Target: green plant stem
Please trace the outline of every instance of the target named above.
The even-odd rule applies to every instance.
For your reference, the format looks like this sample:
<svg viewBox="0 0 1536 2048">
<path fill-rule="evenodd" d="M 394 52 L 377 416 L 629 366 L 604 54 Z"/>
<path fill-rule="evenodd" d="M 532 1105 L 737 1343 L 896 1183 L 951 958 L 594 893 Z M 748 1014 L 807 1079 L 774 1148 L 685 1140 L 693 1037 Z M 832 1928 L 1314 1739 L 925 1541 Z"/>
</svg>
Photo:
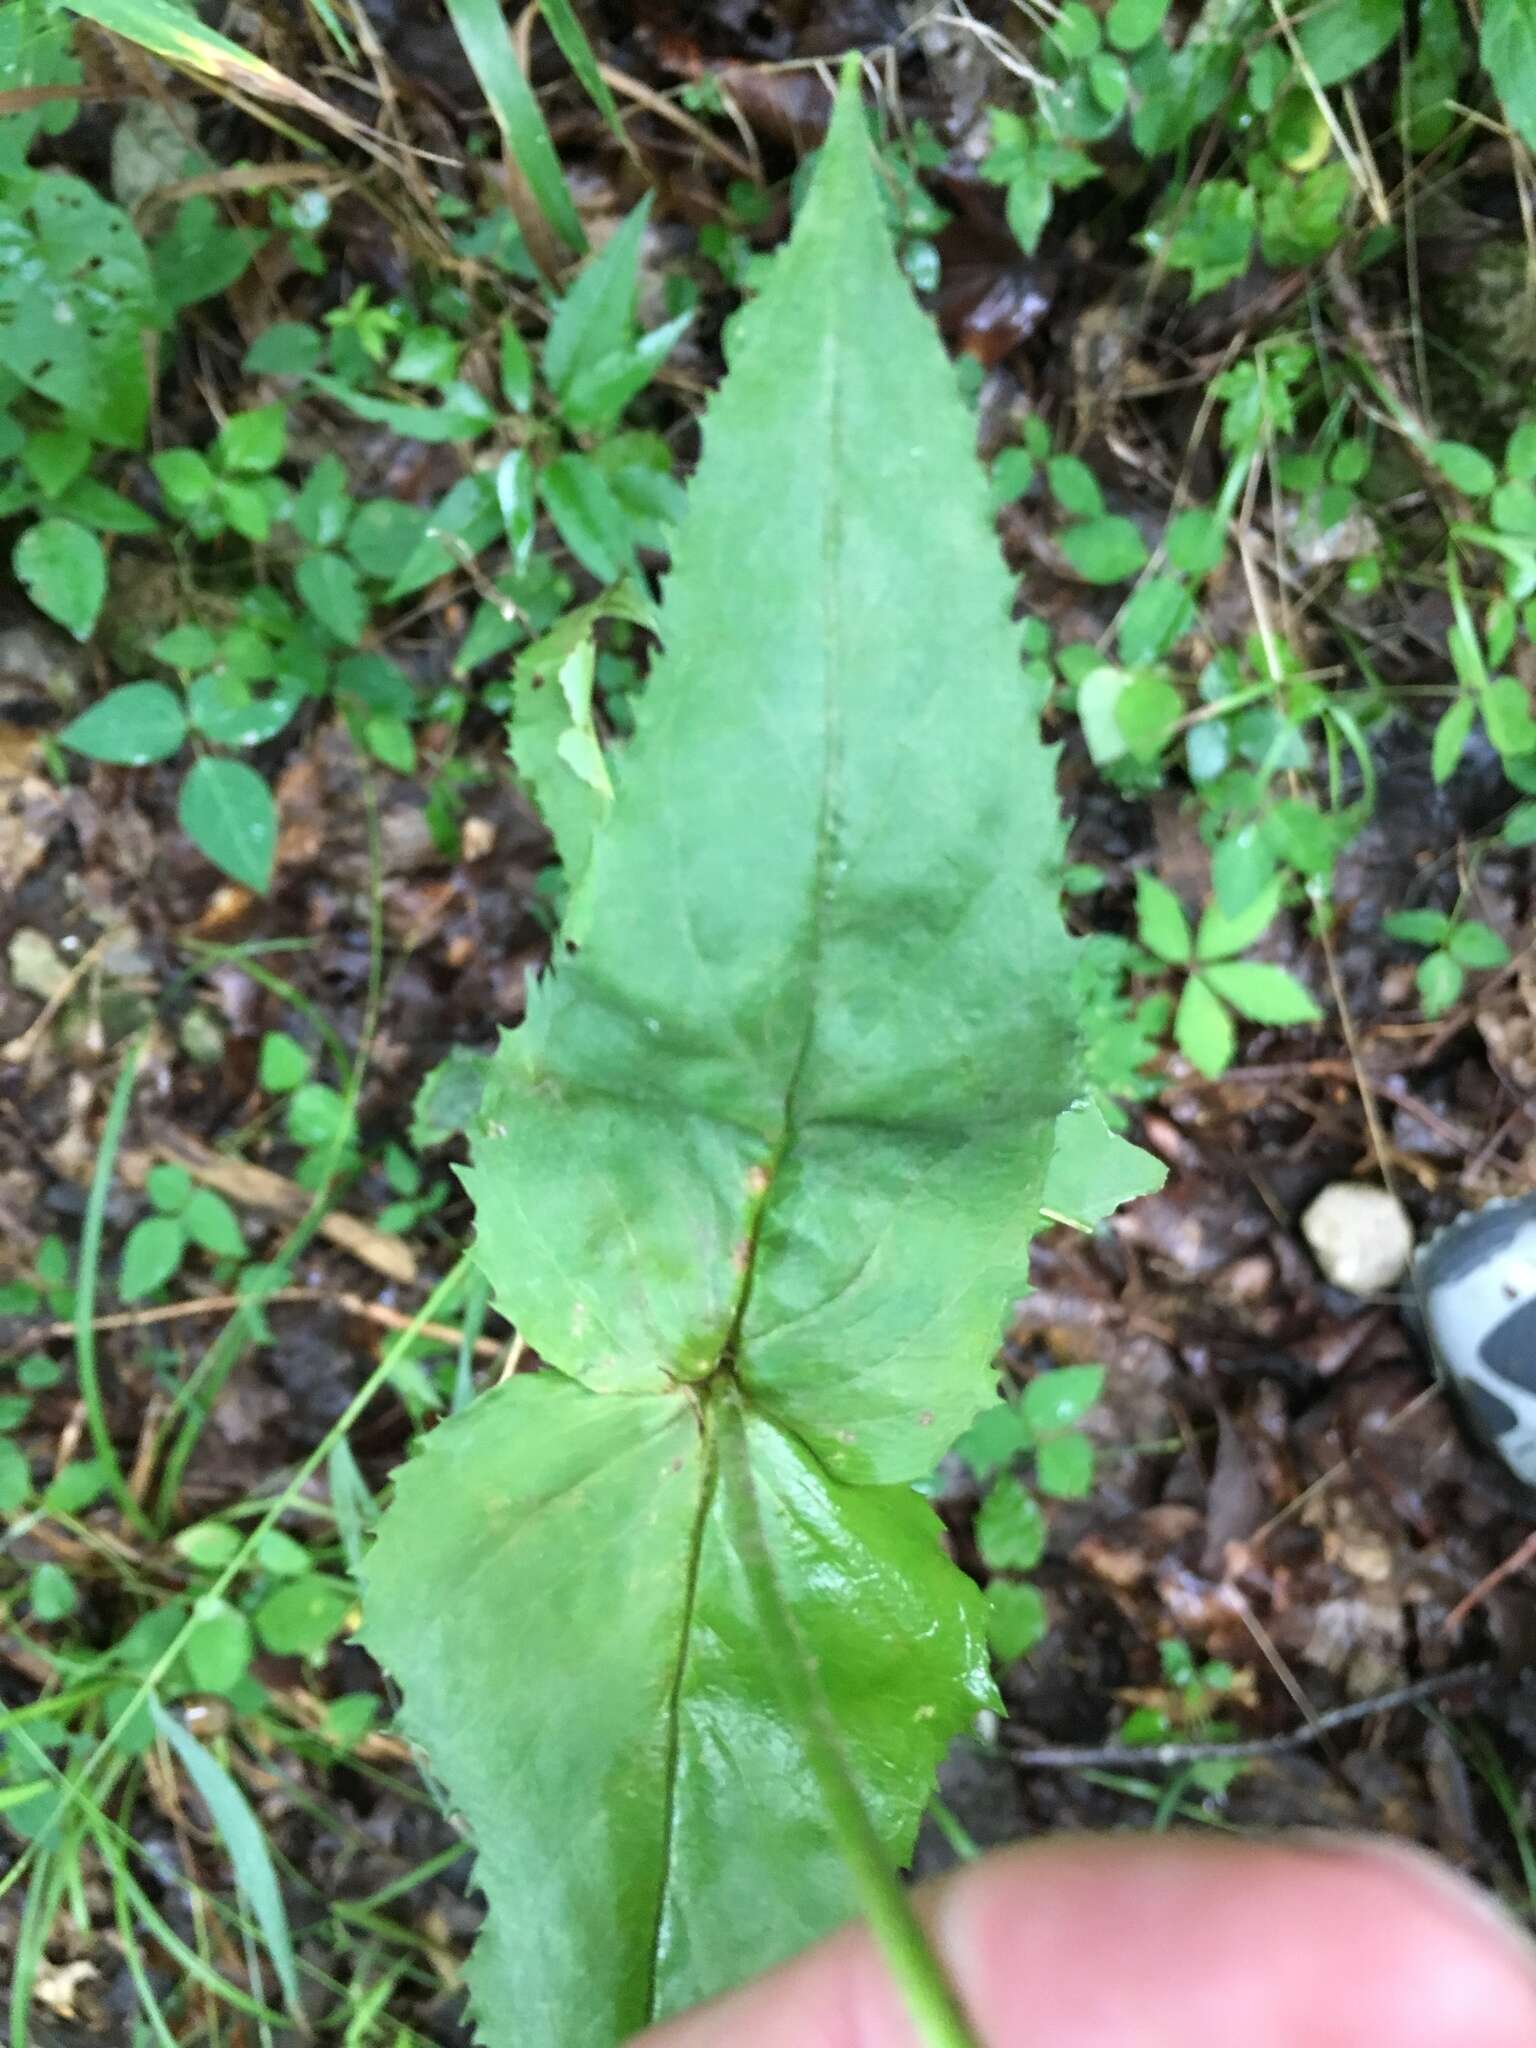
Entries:
<svg viewBox="0 0 1536 2048">
<path fill-rule="evenodd" d="M 865 1917 L 926 2048 L 981 2048 L 955 1991 L 914 1910 L 909 1895 L 892 1869 L 844 1758 L 829 1707 L 815 1679 L 776 1574 L 761 1513 L 746 1436 L 745 1408 L 736 1386 L 727 1383 L 716 1402 L 717 1440 L 726 1511 L 753 1605 L 786 1706 L 802 1742 L 837 1844 L 847 1865 Z"/>
<path fill-rule="evenodd" d="M 150 1521 L 133 1495 L 119 1461 L 103 1407 L 96 1355 L 94 1321 L 104 1213 L 141 1058 L 148 1038 L 141 1032 L 127 1048 L 108 1108 L 83 1221 L 74 1307 L 77 1374 L 92 1444 L 113 1495 L 128 1522 L 140 1535 L 153 1535 Z"/>
</svg>

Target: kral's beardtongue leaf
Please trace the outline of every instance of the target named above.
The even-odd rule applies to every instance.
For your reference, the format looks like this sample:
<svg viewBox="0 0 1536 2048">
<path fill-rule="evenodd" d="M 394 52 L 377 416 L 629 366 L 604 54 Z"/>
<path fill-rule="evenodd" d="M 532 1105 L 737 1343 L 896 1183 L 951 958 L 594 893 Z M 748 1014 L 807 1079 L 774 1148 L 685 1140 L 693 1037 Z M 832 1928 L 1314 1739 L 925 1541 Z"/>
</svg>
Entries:
<svg viewBox="0 0 1536 2048">
<path fill-rule="evenodd" d="M 840 1729 L 847 1761 L 893 1860 L 906 1852 L 945 1741 L 991 1695 L 977 1598 L 942 1554 L 931 1512 L 896 1483 L 925 1473 L 991 1392 L 989 1362 L 1051 1174 L 1092 1215 L 1146 1183 L 1137 1154 L 1068 1116 L 1075 1091 L 1071 958 L 1056 906 L 1060 826 L 1008 616 L 1010 597 L 953 373 L 891 256 L 856 85 L 847 84 L 802 217 L 761 299 L 744 314 L 664 594 L 663 644 L 572 905 L 582 944 L 545 979 L 497 1061 L 471 1176 L 482 1258 L 502 1308 L 556 1373 L 510 1383 L 434 1434 L 403 1477 L 368 1570 L 370 1644 L 403 1684 L 406 1723 L 476 1835 L 489 1916 L 472 1973 L 486 2043 L 598 2048 L 779 1958 L 848 1914 L 852 1900 L 753 1617 L 713 1417 L 727 1383 L 747 1404 L 748 1465 L 777 1584 Z M 1093 1156 L 1068 1175 L 1075 1128 Z"/>
</svg>

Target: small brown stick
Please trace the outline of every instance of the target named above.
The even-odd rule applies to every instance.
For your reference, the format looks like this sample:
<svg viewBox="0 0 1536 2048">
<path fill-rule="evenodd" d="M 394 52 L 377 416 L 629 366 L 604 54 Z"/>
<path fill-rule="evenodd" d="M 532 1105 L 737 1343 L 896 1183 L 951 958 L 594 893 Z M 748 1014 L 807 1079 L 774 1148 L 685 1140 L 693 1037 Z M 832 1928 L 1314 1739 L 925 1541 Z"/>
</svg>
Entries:
<svg viewBox="0 0 1536 2048">
<path fill-rule="evenodd" d="M 1443 1626 L 1444 1632 L 1451 1633 L 1457 1630 L 1472 1611 L 1506 1579 L 1536 1558 L 1536 1531 L 1532 1531 L 1517 1548 L 1465 1595 L 1446 1617 Z"/>
<path fill-rule="evenodd" d="M 1248 1539 L 1248 1547 L 1258 1553 L 1275 1531 L 1291 1519 L 1349 1469 L 1360 1452 L 1358 1445 L 1322 1473 L 1289 1502 L 1282 1507 Z M 1442 1391 L 1438 1384 L 1431 1384 L 1414 1396 L 1384 1424 L 1381 1435 L 1390 1435 L 1433 1401 L 1442 1398 Z"/>
<path fill-rule="evenodd" d="M 123 935 L 123 928 L 113 928 L 104 933 L 66 973 L 39 1013 L 21 1034 L 0 1046 L 0 1062 L 22 1065 L 26 1062 L 55 1016 L 86 974 L 108 946 Z"/>
<path fill-rule="evenodd" d="M 1171 1743 L 1144 1746 L 1128 1745 L 1033 1747 L 1015 1743 L 1004 1734 L 1001 1746 L 1010 1760 L 1026 1768 L 1051 1769 L 1103 1768 L 1139 1764 L 1168 1768 L 1217 1761 L 1255 1761 L 1302 1750 L 1335 1730 L 1402 1707 L 1420 1704 L 1463 1686 L 1483 1685 L 1498 1667 L 1489 1661 L 1432 1677 L 1320 1714 L 1304 1725 L 1277 1736 L 1229 1743 Z"/>
<path fill-rule="evenodd" d="M 98 1333 L 146 1326 L 214 1314 L 231 1313 L 243 1307 L 301 1303 L 328 1304 L 393 1330 L 408 1328 L 414 1320 L 410 1314 L 353 1293 L 293 1286 L 250 1296 L 230 1294 L 205 1296 L 148 1308 L 107 1313 L 93 1319 L 92 1328 Z M 16 1353 L 33 1349 L 40 1343 L 72 1338 L 78 1325 L 72 1321 L 59 1321 L 32 1332 L 22 1344 L 13 1348 Z M 463 1333 L 449 1325 L 430 1322 L 420 1325 L 420 1334 L 445 1342 L 460 1344 Z M 481 1336 L 475 1340 L 475 1355 L 499 1360 L 505 1346 L 493 1337 Z"/>
</svg>

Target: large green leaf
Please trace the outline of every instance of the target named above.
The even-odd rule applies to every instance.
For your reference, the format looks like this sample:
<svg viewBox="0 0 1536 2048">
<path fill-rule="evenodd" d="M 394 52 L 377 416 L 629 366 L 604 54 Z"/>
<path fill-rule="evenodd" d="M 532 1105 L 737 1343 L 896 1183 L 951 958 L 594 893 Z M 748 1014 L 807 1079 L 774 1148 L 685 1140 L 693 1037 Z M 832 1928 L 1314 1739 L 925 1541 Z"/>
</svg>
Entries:
<svg viewBox="0 0 1536 2048">
<path fill-rule="evenodd" d="M 732 373 L 715 404 L 662 612 L 664 646 L 582 887 L 583 946 L 534 992 L 527 1023 L 506 1046 L 471 1178 L 484 1262 L 504 1305 L 543 1356 L 596 1388 L 640 1391 L 706 1377 L 729 1347 L 744 1388 L 851 1478 L 915 1478 L 988 1397 L 987 1363 L 1022 1268 L 1056 1116 L 1074 1095 L 1069 951 L 1056 908 L 1059 843 L 1047 752 L 1038 743 L 970 427 L 947 361 L 891 256 L 856 110 L 846 115 L 769 290 L 743 317 Z"/>
<path fill-rule="evenodd" d="M 476 1818 L 488 1922 L 470 1974 L 484 2040 L 526 2048 L 600 2048 L 775 1961 L 853 1912 L 852 1894 L 805 1775 L 748 1594 L 708 1418 L 685 1393 L 649 1400 L 596 1395 L 554 1374 L 513 1380 L 440 1429 L 404 1475 L 367 1570 L 370 1646 L 405 1683 L 407 1728 L 424 1742 L 455 1806 Z M 907 1851 L 943 1744 L 991 1696 L 978 1594 L 942 1555 L 934 1516 L 909 1489 L 842 1487 L 772 1423 L 748 1422 L 755 1490 L 780 1584 L 846 1741 L 847 1760 L 893 1861 Z"/>
<path fill-rule="evenodd" d="M 1047 1182 L 1090 1222 L 1146 1179 L 1077 1099 L 1073 958 L 1057 912 L 1060 831 L 965 407 L 891 254 L 855 85 L 847 86 L 794 238 L 741 324 L 680 535 L 635 738 L 606 768 L 614 796 L 556 821 L 576 874 L 557 964 L 495 1060 L 470 1174 L 484 1265 L 503 1308 L 553 1371 L 503 1387 L 436 1432 L 403 1477 L 367 1570 L 368 1641 L 402 1680 L 407 1723 L 475 1832 L 490 1916 L 472 1972 L 485 2041 L 598 2048 L 782 1955 L 848 1914 L 853 1902 L 800 1740 L 821 1695 L 887 1856 L 902 1857 L 944 1741 L 990 1695 L 976 1594 L 944 1559 L 930 1510 L 895 1482 L 923 1474 L 995 1390 L 989 1365 Z M 585 720 L 585 671 L 564 679 L 535 783 Z M 765 1648 L 764 1615 L 805 1670 Z M 813 1770 L 838 1783 L 818 1738 Z"/>
</svg>

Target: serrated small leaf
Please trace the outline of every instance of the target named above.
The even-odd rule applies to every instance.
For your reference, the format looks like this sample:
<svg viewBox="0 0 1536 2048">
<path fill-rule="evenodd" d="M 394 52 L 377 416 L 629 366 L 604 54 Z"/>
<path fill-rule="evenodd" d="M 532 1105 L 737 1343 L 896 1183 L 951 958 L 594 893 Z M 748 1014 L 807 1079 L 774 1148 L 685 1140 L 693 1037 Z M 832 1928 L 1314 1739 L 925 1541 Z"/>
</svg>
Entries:
<svg viewBox="0 0 1536 2048">
<path fill-rule="evenodd" d="M 1429 908 L 1421 908 L 1386 913 L 1382 921 L 1383 930 L 1390 936 L 1405 942 L 1431 946 L 1439 945 L 1451 931 L 1451 920 L 1446 912 Z"/>
<path fill-rule="evenodd" d="M 13 1514 L 27 1498 L 31 1490 L 31 1476 L 27 1458 L 18 1445 L 8 1437 L 0 1437 L 0 1513 Z"/>
<path fill-rule="evenodd" d="M 60 743 L 95 760 L 121 765 L 141 765 L 167 758 L 178 751 L 186 738 L 187 726 L 181 702 L 174 691 L 153 681 L 121 685 L 71 721 L 59 733 Z"/>
<path fill-rule="evenodd" d="M 1465 443 L 1453 441 L 1441 441 L 1432 445 L 1428 452 L 1435 465 L 1457 489 L 1472 497 L 1485 497 L 1493 490 L 1498 480 L 1498 473 L 1493 463 L 1478 450 Z"/>
<path fill-rule="evenodd" d="M 1015 1478 L 1007 1474 L 993 1483 L 976 1517 L 975 1532 L 977 1545 L 984 1563 L 991 1570 L 1032 1570 L 1044 1553 L 1049 1528 L 1035 1497 Z"/>
<path fill-rule="evenodd" d="M 446 1143 L 469 1130 L 477 1120 L 490 1077 L 492 1063 L 490 1054 L 456 1046 L 423 1080 L 413 1106 L 410 1141 L 417 1150 Z"/>
<path fill-rule="evenodd" d="M 1175 965 L 1187 963 L 1192 956 L 1192 940 L 1188 919 L 1177 896 L 1153 874 L 1143 871 L 1136 876 L 1137 902 L 1137 931 L 1141 942 L 1160 959 Z"/>
<path fill-rule="evenodd" d="M 1520 481 L 1536 480 L 1536 417 L 1525 417 L 1512 429 L 1506 446 L 1504 466 L 1509 478 Z M 1536 33 L 1533 33 L 1533 57 L 1536 57 Z"/>
<path fill-rule="evenodd" d="M 28 1583 L 27 1596 L 34 1617 L 40 1624 L 49 1625 L 64 1619 L 74 1612 L 79 1603 L 79 1594 L 73 1579 L 63 1567 L 51 1560 L 38 1564 L 32 1572 Z"/>
<path fill-rule="evenodd" d="M 1469 694 L 1457 698 L 1437 722 L 1432 745 L 1431 762 L 1433 778 L 1437 785 L 1443 785 L 1455 771 L 1459 764 L 1472 728 L 1476 712 L 1475 702 Z"/>
<path fill-rule="evenodd" d="M 255 1610 L 255 1629 L 264 1647 L 275 1654 L 308 1656 L 320 1653 L 342 1632 L 355 1605 L 355 1596 L 349 1585 L 321 1574 L 312 1573 L 287 1579 Z"/>
<path fill-rule="evenodd" d="M 214 1256 L 239 1258 L 245 1256 L 246 1248 L 237 1217 L 228 1202 L 212 1188 L 198 1188 L 190 1197 L 181 1218 L 186 1232 L 194 1242 Z"/>
<path fill-rule="evenodd" d="M 364 574 L 385 582 L 401 574 L 423 545 L 429 521 L 427 512 L 422 507 L 388 499 L 376 499 L 360 507 L 348 529 L 345 545 L 349 555 Z"/>
<path fill-rule="evenodd" d="M 1237 915 L 1229 915 L 1219 900 L 1213 900 L 1202 914 L 1195 945 L 1195 958 L 1201 961 L 1223 960 L 1246 949 L 1266 931 L 1278 913 L 1280 900 L 1280 883 L 1273 879 L 1255 895 Z"/>
<path fill-rule="evenodd" d="M 1099 1365 L 1081 1365 L 1052 1369 L 1036 1374 L 1027 1384 L 1021 1397 L 1022 1413 L 1033 1431 L 1041 1434 L 1067 1428 L 1079 1422 L 1102 1396 L 1106 1369 Z"/>
<path fill-rule="evenodd" d="M 363 736 L 368 750 L 378 761 L 398 774 L 408 775 L 414 772 L 416 765 L 416 743 L 411 727 L 404 719 L 389 713 L 375 713 L 364 721 Z"/>
<path fill-rule="evenodd" d="M 1077 1431 L 1043 1441 L 1035 1452 L 1035 1475 L 1038 1488 L 1049 1497 L 1067 1499 L 1084 1498 L 1091 1492 L 1096 1462 L 1094 1446 L 1087 1437 Z"/>
<path fill-rule="evenodd" d="M 1511 959 L 1510 949 L 1502 937 L 1485 924 L 1475 920 L 1468 920 L 1454 927 L 1448 941 L 1448 949 L 1453 959 L 1464 968 L 1484 970 L 1502 967 Z"/>
<path fill-rule="evenodd" d="M 290 1097 L 286 1122 L 289 1135 L 299 1144 L 308 1149 L 331 1143 L 349 1127 L 349 1115 L 346 1099 L 335 1089 L 324 1083 L 306 1082 L 296 1088 Z"/>
<path fill-rule="evenodd" d="M 999 1579 L 988 1587 L 986 1597 L 987 1631 L 991 1648 L 1000 1662 L 1012 1662 L 1026 1655 L 1042 1641 L 1049 1631 L 1049 1618 L 1043 1595 L 1032 1585 Z"/>
<path fill-rule="evenodd" d="M 1108 584 L 1128 580 L 1144 567 L 1148 559 L 1147 549 L 1136 526 L 1127 518 L 1117 515 L 1107 515 L 1067 529 L 1059 537 L 1059 546 L 1072 565 L 1085 580 L 1097 584 Z"/>
<path fill-rule="evenodd" d="M 1192 975 L 1185 984 L 1174 1018 L 1175 1041 L 1190 1063 L 1209 1078 L 1216 1078 L 1230 1067 L 1236 1052 L 1236 1033 L 1229 1013 L 1200 976 Z"/>
<path fill-rule="evenodd" d="M 149 1171 L 145 1181 L 145 1190 L 154 1206 L 165 1215 L 177 1215 L 184 1209 L 193 1190 L 192 1178 L 185 1168 L 168 1162 L 157 1162 Z"/>
<path fill-rule="evenodd" d="M 1047 479 L 1053 496 L 1064 511 L 1080 518 L 1095 519 L 1105 512 L 1102 489 L 1090 468 L 1079 458 L 1068 455 L 1050 457 L 1046 466 Z"/>
<path fill-rule="evenodd" d="M 179 1219 L 157 1215 L 142 1220 L 133 1226 L 125 1242 L 119 1284 L 119 1293 L 124 1302 L 135 1302 L 156 1291 L 172 1277 L 179 1266 L 185 1246 L 185 1235 Z"/>
<path fill-rule="evenodd" d="M 265 330 L 246 352 L 243 366 L 249 374 L 301 376 L 318 366 L 323 350 L 322 336 L 312 327 L 298 322 L 277 322 Z"/>
<path fill-rule="evenodd" d="M 216 1570 L 228 1563 L 241 1549 L 242 1539 L 238 1530 L 230 1524 L 216 1521 L 206 1521 L 187 1526 L 172 1538 L 173 1548 L 190 1563 L 201 1569 Z"/>
<path fill-rule="evenodd" d="M 289 1093 L 307 1079 L 312 1067 L 312 1055 L 286 1032 L 270 1031 L 263 1036 L 259 1057 L 258 1076 L 261 1086 L 270 1092 Z"/>
<path fill-rule="evenodd" d="M 1218 841 L 1212 856 L 1212 876 L 1215 903 L 1229 920 L 1237 920 L 1245 916 L 1274 877 L 1277 863 L 1275 854 L 1265 833 L 1255 824 L 1250 823 L 1226 834 Z"/>
<path fill-rule="evenodd" d="M 1307 989 L 1283 968 L 1267 962 L 1243 962 L 1214 963 L 1204 968 L 1204 977 L 1213 989 L 1242 1016 L 1255 1023 L 1278 1027 L 1293 1026 L 1321 1021 L 1322 1012 Z"/>
<path fill-rule="evenodd" d="M 368 620 L 368 605 L 351 562 L 335 553 L 320 552 L 303 556 L 294 573 L 294 584 L 306 606 L 325 628 L 346 646 L 359 645 Z"/>
<path fill-rule="evenodd" d="M 1195 606 L 1185 585 L 1175 577 L 1153 577 L 1140 585 L 1123 611 L 1117 633 L 1117 648 L 1120 660 L 1132 667 L 1160 659 L 1189 631 L 1195 620 Z"/>
<path fill-rule="evenodd" d="M 1433 1017 L 1444 1013 L 1458 998 L 1463 990 L 1465 978 L 1463 968 L 1445 951 L 1437 950 L 1427 955 L 1416 970 L 1416 979 L 1426 1015 Z"/>
<path fill-rule="evenodd" d="M 198 1602 L 181 1656 L 190 1682 L 199 1690 L 222 1694 L 234 1687 L 245 1674 L 255 1647 L 251 1626 L 244 1614 L 222 1599 L 212 1598 Z"/>
<path fill-rule="evenodd" d="M 214 444 L 215 457 L 224 470 L 253 474 L 264 474 L 274 469 L 283 457 L 286 442 L 287 408 L 281 404 L 273 404 L 256 410 L 232 414 L 225 422 Z"/>
<path fill-rule="evenodd" d="M 106 557 L 96 536 L 75 520 L 55 517 L 41 520 L 23 533 L 12 550 L 12 566 L 35 606 L 82 642 L 91 637 L 107 589 Z"/>
<path fill-rule="evenodd" d="M 952 1455 L 968 1466 L 978 1480 L 984 1483 L 1001 1467 L 1010 1464 L 1015 1457 L 1033 1445 L 1034 1435 L 1015 1400 L 992 1399 L 952 1447 Z"/>
<path fill-rule="evenodd" d="M 220 757 L 207 757 L 195 763 L 183 781 L 178 804 L 178 823 L 209 860 L 244 886 L 263 893 L 270 883 L 277 836 L 277 813 L 270 789 L 258 773 L 244 763 Z"/>
<path fill-rule="evenodd" d="M 1225 528 L 1217 512 L 1202 508 L 1193 508 L 1180 513 L 1171 521 L 1165 537 L 1165 547 L 1169 560 L 1175 568 L 1191 575 L 1206 575 L 1219 564 L 1225 548 Z"/>
<path fill-rule="evenodd" d="M 1170 0 L 1114 0 L 1106 21 L 1108 40 L 1122 52 L 1133 52 L 1152 40 L 1157 34 L 1168 12 Z"/>
<path fill-rule="evenodd" d="M 1137 762 L 1154 761 L 1172 736 L 1184 708 L 1179 692 L 1162 673 L 1152 670 L 1132 674 L 1114 700 L 1113 716 L 1125 742 L 1126 750 Z"/>
<path fill-rule="evenodd" d="M 206 458 L 200 452 L 187 448 L 172 448 L 150 457 L 150 466 L 172 506 L 181 509 L 194 509 L 208 500 L 215 491 L 217 480 Z"/>
</svg>

